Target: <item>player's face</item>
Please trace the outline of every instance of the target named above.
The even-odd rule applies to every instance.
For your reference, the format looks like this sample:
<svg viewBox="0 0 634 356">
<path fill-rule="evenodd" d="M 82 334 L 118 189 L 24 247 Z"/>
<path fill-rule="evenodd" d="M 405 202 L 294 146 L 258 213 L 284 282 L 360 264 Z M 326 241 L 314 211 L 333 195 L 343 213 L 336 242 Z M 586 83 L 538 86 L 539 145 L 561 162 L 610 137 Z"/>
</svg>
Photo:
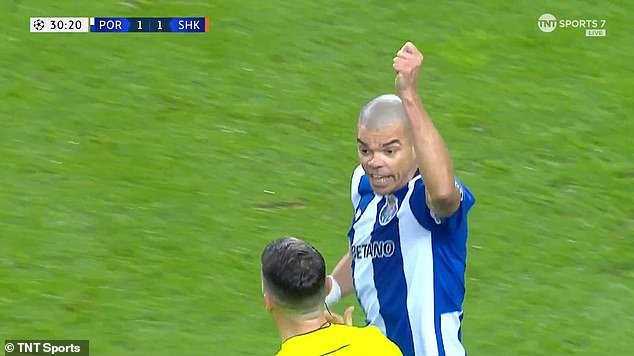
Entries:
<svg viewBox="0 0 634 356">
<path fill-rule="evenodd" d="M 405 186 L 413 176 L 416 170 L 416 161 L 411 141 L 404 126 L 399 122 L 393 125 L 379 129 L 369 130 L 362 126 L 358 126 L 358 153 L 360 162 L 363 167 L 375 193 L 383 195 L 389 194 Z"/>
</svg>

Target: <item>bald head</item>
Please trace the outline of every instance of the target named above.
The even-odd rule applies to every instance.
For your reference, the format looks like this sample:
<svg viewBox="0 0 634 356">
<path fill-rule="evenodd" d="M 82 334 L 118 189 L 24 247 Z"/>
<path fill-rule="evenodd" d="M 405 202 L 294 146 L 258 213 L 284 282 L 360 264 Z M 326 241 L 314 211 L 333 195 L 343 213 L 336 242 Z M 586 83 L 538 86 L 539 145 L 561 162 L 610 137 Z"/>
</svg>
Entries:
<svg viewBox="0 0 634 356">
<path fill-rule="evenodd" d="M 372 99 L 369 103 L 365 105 L 361 111 L 358 121 L 358 127 L 362 127 L 368 130 L 377 130 L 392 126 L 396 124 L 401 124 L 405 127 L 409 127 L 409 121 L 406 114 L 401 100 L 398 96 L 391 94 L 385 94 Z"/>
</svg>

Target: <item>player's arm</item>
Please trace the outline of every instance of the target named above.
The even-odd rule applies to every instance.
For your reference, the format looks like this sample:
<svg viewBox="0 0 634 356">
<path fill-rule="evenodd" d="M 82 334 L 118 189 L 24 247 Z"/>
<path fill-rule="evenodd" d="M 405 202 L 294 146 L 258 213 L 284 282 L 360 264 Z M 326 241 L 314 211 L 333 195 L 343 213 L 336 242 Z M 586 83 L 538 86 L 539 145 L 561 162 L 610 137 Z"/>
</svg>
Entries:
<svg viewBox="0 0 634 356">
<path fill-rule="evenodd" d="M 411 135 L 417 159 L 417 163 L 425 182 L 427 206 L 439 218 L 451 216 L 460 207 L 460 191 L 455 182 L 451 157 L 444 141 L 424 108 L 422 101 L 417 93 L 416 86 L 418 73 L 422 64 L 423 57 L 413 44 L 407 42 L 399 51 L 394 59 L 393 69 L 397 72 L 396 87 L 411 125 Z"/>
<path fill-rule="evenodd" d="M 330 276 L 332 285 L 331 290 L 326 299 L 326 303 L 330 306 L 335 304 L 343 297 L 353 292 L 354 288 L 352 278 L 352 258 L 349 250 L 341 259 L 335 267 L 331 275 Z"/>
</svg>

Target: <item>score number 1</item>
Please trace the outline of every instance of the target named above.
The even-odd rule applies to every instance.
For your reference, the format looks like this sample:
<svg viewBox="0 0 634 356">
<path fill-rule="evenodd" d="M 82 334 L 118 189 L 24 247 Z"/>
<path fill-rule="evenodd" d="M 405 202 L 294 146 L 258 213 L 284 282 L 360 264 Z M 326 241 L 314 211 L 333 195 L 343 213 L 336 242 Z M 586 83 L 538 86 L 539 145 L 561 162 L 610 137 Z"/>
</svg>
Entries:
<svg viewBox="0 0 634 356">
<path fill-rule="evenodd" d="M 171 31 L 168 25 L 169 23 L 169 19 L 163 18 L 128 18 L 131 24 L 129 32 L 169 32 Z"/>
<path fill-rule="evenodd" d="M 160 31 L 163 30 L 162 24 L 162 20 L 160 19 L 158 19 L 155 21 L 158 25 L 156 29 L 156 30 Z M 139 31 L 143 31 L 142 26 L 142 20 L 138 20 L 138 29 Z M 151 25 L 152 22 L 152 19 L 149 19 Z"/>
</svg>

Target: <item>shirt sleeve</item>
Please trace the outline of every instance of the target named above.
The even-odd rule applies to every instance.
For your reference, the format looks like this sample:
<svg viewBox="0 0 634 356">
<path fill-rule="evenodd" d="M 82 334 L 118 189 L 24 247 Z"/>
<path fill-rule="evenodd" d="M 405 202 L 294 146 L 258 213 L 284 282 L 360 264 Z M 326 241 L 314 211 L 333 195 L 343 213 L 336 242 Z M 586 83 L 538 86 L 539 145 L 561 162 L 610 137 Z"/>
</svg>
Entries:
<svg viewBox="0 0 634 356">
<path fill-rule="evenodd" d="M 455 185 L 460 191 L 460 204 L 457 210 L 451 216 L 443 218 L 439 218 L 432 213 L 427 205 L 426 200 L 425 185 L 421 178 L 415 184 L 414 190 L 410 198 L 410 205 L 413 213 L 419 223 L 428 230 L 433 231 L 443 230 L 450 233 L 458 229 L 462 224 L 466 223 L 468 213 L 475 203 L 475 198 L 471 191 L 459 180 L 455 177 Z"/>
</svg>

